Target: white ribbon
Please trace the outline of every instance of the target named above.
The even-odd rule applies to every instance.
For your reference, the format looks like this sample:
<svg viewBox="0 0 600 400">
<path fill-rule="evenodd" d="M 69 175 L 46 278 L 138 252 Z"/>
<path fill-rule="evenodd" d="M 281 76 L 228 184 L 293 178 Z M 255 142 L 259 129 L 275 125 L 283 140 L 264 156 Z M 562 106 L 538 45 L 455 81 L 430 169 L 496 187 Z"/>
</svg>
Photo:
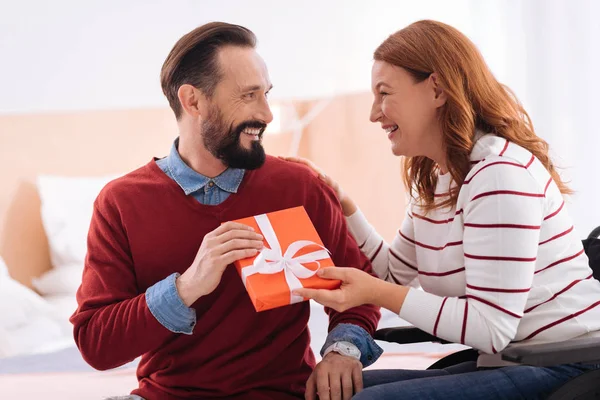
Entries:
<svg viewBox="0 0 600 400">
<path fill-rule="evenodd" d="M 285 253 L 282 253 L 281 247 L 279 241 L 268 217 L 265 213 L 254 217 L 260 229 L 270 248 L 264 248 L 254 261 L 252 266 L 244 267 L 241 272 L 243 283 L 247 286 L 247 278 L 252 275 L 257 274 L 274 274 L 284 271 L 285 280 L 290 289 L 290 304 L 297 303 L 304 300 L 302 296 L 298 296 L 292 293 L 292 291 L 303 287 L 299 279 L 306 279 L 314 276 L 320 267 L 318 260 L 322 260 L 329 257 L 329 251 L 322 246 L 314 242 L 307 240 L 296 241 L 289 245 Z M 296 257 L 293 257 L 299 250 L 309 246 L 316 246 L 323 249 Z M 307 268 L 302 265 L 304 263 L 312 263 L 317 262 L 317 270 L 312 270 Z"/>
</svg>

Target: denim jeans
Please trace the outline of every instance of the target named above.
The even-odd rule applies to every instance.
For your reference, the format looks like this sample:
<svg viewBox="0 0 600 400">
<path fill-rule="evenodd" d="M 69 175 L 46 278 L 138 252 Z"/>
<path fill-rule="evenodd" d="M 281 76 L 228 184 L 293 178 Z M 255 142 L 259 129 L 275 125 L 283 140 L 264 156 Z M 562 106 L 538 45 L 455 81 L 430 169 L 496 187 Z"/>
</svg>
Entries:
<svg viewBox="0 0 600 400">
<path fill-rule="evenodd" d="M 549 367 L 513 366 L 491 369 L 478 369 L 475 362 L 467 362 L 444 369 L 436 370 L 382 370 L 364 371 L 363 378 L 365 389 L 352 398 L 358 400 L 364 400 L 419 399 L 442 399 L 446 400 L 459 399 L 463 400 L 478 399 L 543 399 L 565 382 L 585 372 L 600 368 L 600 365 L 571 364 Z"/>
</svg>

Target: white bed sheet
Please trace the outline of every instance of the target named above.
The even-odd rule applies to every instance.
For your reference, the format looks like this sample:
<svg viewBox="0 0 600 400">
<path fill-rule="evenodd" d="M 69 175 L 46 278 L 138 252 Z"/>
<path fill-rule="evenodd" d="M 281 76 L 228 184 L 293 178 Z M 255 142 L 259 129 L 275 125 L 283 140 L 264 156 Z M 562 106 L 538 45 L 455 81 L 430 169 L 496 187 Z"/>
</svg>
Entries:
<svg viewBox="0 0 600 400">
<path fill-rule="evenodd" d="M 48 347 L 44 353 L 0 359 L 0 399 L 36 400 L 41 399 L 49 400 L 102 399 L 106 397 L 127 394 L 138 385 L 135 370 L 138 360 L 114 370 L 101 372 L 95 370 L 85 363 L 74 343 L 71 336 L 60 342 L 54 343 L 54 349 Z M 386 352 L 370 369 L 399 368 L 423 369 L 443 356 L 464 347 L 456 345 L 441 345 L 432 343 L 409 345 L 401 345 L 378 342 Z M 318 354 L 327 334 L 328 319 L 321 306 L 313 302 L 311 306 L 311 317 L 309 323 L 313 339 L 311 345 L 316 356 L 320 359 Z M 69 295 L 46 299 L 64 318 L 66 323 L 75 306 L 74 299 Z M 394 314 L 384 311 L 380 327 L 407 325 Z"/>
</svg>

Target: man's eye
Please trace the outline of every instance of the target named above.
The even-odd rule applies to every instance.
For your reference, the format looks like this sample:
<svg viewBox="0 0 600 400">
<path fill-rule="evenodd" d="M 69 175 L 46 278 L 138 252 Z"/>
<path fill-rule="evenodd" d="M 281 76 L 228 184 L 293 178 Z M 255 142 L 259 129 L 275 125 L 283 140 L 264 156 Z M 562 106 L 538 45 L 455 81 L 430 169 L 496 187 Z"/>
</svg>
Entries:
<svg viewBox="0 0 600 400">
<path fill-rule="evenodd" d="M 380 95 L 383 97 L 388 95 L 388 93 L 386 92 L 380 92 Z"/>
<path fill-rule="evenodd" d="M 255 93 L 253 92 L 249 93 L 246 93 L 244 96 L 245 99 L 253 99 L 255 97 Z"/>
</svg>

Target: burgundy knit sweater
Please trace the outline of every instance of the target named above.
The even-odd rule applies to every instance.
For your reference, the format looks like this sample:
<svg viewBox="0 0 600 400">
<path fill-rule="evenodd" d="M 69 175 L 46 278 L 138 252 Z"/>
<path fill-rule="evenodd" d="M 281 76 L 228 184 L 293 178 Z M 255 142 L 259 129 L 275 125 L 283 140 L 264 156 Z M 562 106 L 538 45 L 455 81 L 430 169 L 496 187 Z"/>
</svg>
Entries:
<svg viewBox="0 0 600 400">
<path fill-rule="evenodd" d="M 309 304 L 305 302 L 259 313 L 254 310 L 240 277 L 232 266 L 226 269 L 216 290 L 192 304 L 198 316 L 193 335 L 174 334 L 158 322 L 148 309 L 145 298 L 146 289 L 174 272 L 183 273 L 191 264 L 205 235 L 223 222 L 297 206 L 304 206 L 336 265 L 360 268 L 371 273 L 370 264 L 349 234 L 335 194 L 305 167 L 268 156 L 265 166 L 253 171 L 247 171 L 237 193 L 215 206 L 204 205 L 188 195 L 152 161 L 143 167 L 108 184 L 96 200 L 88 240 L 88 250 L 82 284 L 77 295 L 79 307 L 71 319 L 76 342 L 85 360 L 94 367 L 102 370 L 116 367 L 142 356 L 137 373 L 140 387 L 132 392 L 150 400 L 223 398 L 234 399 L 282 399 L 303 398 L 306 382 L 315 364 L 308 328 Z M 362 306 L 340 313 L 330 310 L 330 329 L 341 323 L 353 323 L 373 334 L 380 312 L 372 306 Z"/>
</svg>

